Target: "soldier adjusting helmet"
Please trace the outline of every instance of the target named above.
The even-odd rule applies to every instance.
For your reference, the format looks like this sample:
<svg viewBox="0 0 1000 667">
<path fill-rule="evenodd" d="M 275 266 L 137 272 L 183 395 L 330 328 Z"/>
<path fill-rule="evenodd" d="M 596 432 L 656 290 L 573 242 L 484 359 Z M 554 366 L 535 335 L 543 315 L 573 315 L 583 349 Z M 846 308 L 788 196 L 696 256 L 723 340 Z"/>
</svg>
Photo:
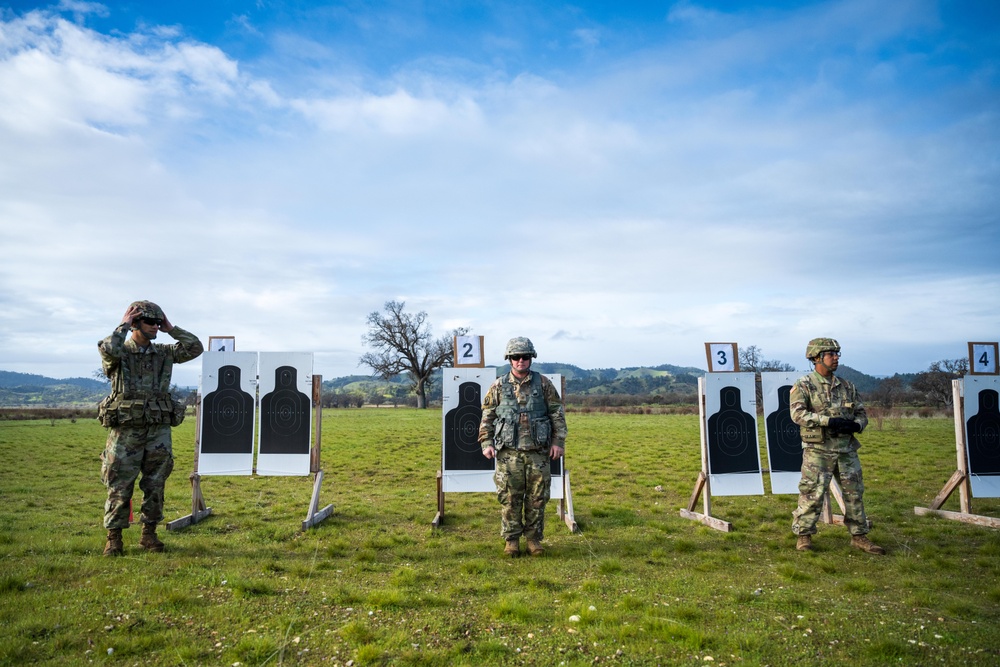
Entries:
<svg viewBox="0 0 1000 667">
<path fill-rule="evenodd" d="M 806 358 L 811 361 L 820 356 L 826 352 L 840 352 L 841 348 L 836 339 L 825 337 L 811 339 L 807 345 L 806 354 Z"/>
<path fill-rule="evenodd" d="M 508 341 L 505 352 L 504 359 L 507 360 L 513 355 L 520 355 L 529 354 L 533 358 L 538 357 L 531 340 L 526 337 L 514 337 Z"/>
</svg>

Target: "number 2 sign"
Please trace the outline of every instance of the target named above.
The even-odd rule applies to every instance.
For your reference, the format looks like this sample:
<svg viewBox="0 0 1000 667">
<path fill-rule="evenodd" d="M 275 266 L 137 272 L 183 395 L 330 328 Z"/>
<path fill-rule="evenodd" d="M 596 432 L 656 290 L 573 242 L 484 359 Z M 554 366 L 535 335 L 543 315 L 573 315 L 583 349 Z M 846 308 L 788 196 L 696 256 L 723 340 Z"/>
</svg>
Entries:
<svg viewBox="0 0 1000 667">
<path fill-rule="evenodd" d="M 968 342 L 970 359 L 969 373 L 979 375 L 998 375 L 997 361 L 998 342 Z"/>
<path fill-rule="evenodd" d="M 735 372 L 739 371 L 738 357 L 737 358 L 738 348 L 737 343 L 705 343 L 707 358 L 708 356 L 708 369 L 710 373 L 721 372 Z"/>
<path fill-rule="evenodd" d="M 456 336 L 454 339 L 454 367 L 484 367 L 484 340 L 482 336 Z"/>
</svg>

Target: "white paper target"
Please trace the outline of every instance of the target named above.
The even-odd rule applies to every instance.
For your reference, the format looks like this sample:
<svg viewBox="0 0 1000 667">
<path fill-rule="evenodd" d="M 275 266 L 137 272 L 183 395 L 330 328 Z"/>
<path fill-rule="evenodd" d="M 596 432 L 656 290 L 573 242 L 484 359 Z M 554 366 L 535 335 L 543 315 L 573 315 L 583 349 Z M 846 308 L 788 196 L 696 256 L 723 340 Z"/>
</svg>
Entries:
<svg viewBox="0 0 1000 667">
<path fill-rule="evenodd" d="M 798 484 L 801 478 L 802 446 L 799 426 L 792 421 L 789 406 L 789 393 L 799 374 L 784 372 L 765 372 L 761 375 L 764 409 L 766 446 L 772 493 L 777 494 L 798 494 Z"/>
<path fill-rule="evenodd" d="M 496 379 L 496 368 L 444 368 L 443 374 L 442 419 L 442 492 L 497 492 L 494 480 L 495 462 L 483 456 L 478 439 L 478 431 L 482 416 L 482 402 L 491 385 Z M 558 499 L 563 498 L 562 458 L 552 463 L 551 498 Z M 545 374 L 561 395 L 562 376 L 558 374 Z"/>
<path fill-rule="evenodd" d="M 201 475 L 250 475 L 253 471 L 254 432 L 257 383 L 257 352 L 221 352 L 207 351 L 202 354 L 201 400 L 199 408 L 200 426 L 197 472 Z"/>
<path fill-rule="evenodd" d="M 312 442 L 312 388 L 313 354 L 308 352 L 261 352 L 259 362 L 260 388 L 260 404 L 258 430 L 259 434 L 257 469 L 258 475 L 308 475 L 310 471 L 310 454 Z"/>
<path fill-rule="evenodd" d="M 1000 497 L 1000 376 L 978 376 L 966 375 L 964 379 L 965 437 L 970 479 L 973 497 Z"/>
<path fill-rule="evenodd" d="M 706 400 L 706 431 L 710 488 L 712 496 L 741 495 L 763 495 L 764 491 L 757 431 L 756 412 L 756 386 L 754 373 L 707 373 L 705 382 Z"/>
</svg>

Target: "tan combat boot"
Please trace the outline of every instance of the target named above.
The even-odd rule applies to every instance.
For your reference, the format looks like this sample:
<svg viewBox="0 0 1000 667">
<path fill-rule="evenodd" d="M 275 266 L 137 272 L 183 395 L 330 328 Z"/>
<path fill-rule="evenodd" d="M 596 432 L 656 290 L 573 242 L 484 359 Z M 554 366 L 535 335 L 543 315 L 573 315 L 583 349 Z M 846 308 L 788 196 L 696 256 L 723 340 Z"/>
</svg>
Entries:
<svg viewBox="0 0 1000 667">
<path fill-rule="evenodd" d="M 866 552 L 866 553 L 878 555 L 885 555 L 886 553 L 885 549 L 874 543 L 865 535 L 854 535 L 851 540 L 851 546 Z"/>
<path fill-rule="evenodd" d="M 103 556 L 118 556 L 123 555 L 122 529 L 118 528 L 119 529 L 108 529 L 106 545 L 103 552 Z"/>
<path fill-rule="evenodd" d="M 139 542 L 140 547 L 152 552 L 162 552 L 164 549 L 164 544 L 157 538 L 156 531 L 156 523 L 143 523 L 141 535 Z"/>
<path fill-rule="evenodd" d="M 507 556 L 514 558 L 520 556 L 519 538 L 507 539 L 505 544 L 504 553 Z"/>
<path fill-rule="evenodd" d="M 541 556 L 545 550 L 539 541 L 535 539 L 527 539 L 527 553 L 532 556 Z"/>
<path fill-rule="evenodd" d="M 797 539 L 796 548 L 799 551 L 812 551 L 811 535 L 799 535 Z"/>
</svg>

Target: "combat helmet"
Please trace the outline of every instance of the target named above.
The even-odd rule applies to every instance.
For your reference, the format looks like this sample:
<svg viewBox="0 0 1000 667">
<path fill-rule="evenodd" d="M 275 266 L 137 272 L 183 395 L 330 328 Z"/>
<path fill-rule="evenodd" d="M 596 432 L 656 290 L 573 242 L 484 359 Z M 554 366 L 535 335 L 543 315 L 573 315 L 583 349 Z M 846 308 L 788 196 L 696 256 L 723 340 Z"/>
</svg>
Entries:
<svg viewBox="0 0 1000 667">
<path fill-rule="evenodd" d="M 529 354 L 533 358 L 538 357 L 531 340 L 526 337 L 514 337 L 508 341 L 505 352 L 504 359 L 506 360 L 513 355 L 520 355 Z"/>
<path fill-rule="evenodd" d="M 131 303 L 128 309 L 139 308 L 141 312 L 138 317 L 161 320 L 165 320 L 165 316 L 163 310 L 156 304 L 148 300 L 142 300 Z"/>
<path fill-rule="evenodd" d="M 841 348 L 839 344 L 835 339 L 826 337 L 819 337 L 809 341 L 806 350 L 806 358 L 811 361 L 825 352 L 840 352 Z"/>
</svg>

